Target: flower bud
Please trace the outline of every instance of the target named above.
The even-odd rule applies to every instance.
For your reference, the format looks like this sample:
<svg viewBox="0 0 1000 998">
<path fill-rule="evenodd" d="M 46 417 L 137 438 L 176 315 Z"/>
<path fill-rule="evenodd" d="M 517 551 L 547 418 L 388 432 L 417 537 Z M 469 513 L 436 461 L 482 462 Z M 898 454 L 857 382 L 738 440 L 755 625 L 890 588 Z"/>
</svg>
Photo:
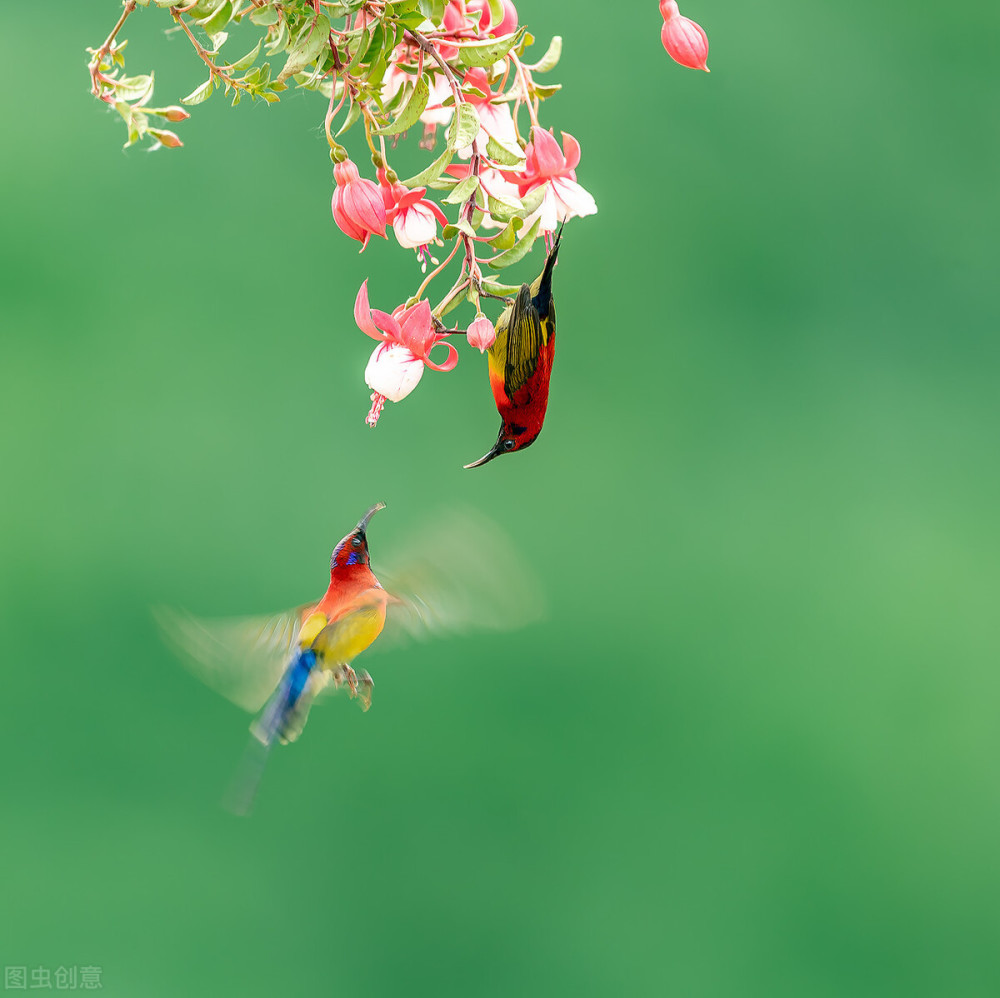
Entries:
<svg viewBox="0 0 1000 998">
<path fill-rule="evenodd" d="M 336 187 L 332 199 L 332 211 L 335 222 L 346 235 L 361 242 L 363 250 L 372 234 L 384 237 L 387 222 L 385 208 L 378 185 L 369 180 L 360 178 L 356 165 L 349 158 L 334 165 L 334 176 Z"/>
<path fill-rule="evenodd" d="M 179 122 L 187 119 L 191 116 L 185 109 L 179 106 L 170 106 L 164 109 L 164 117 L 171 122 Z"/>
<path fill-rule="evenodd" d="M 479 314 L 468 328 L 467 333 L 468 343 L 482 352 L 492 346 L 496 338 L 494 326 L 485 315 Z"/>
<path fill-rule="evenodd" d="M 708 40 L 705 32 L 700 25 L 680 14 L 675 0 L 660 0 L 660 9 L 664 22 L 661 32 L 661 39 L 665 49 L 670 57 L 679 64 L 688 68 L 703 70 L 707 72 Z"/>
</svg>

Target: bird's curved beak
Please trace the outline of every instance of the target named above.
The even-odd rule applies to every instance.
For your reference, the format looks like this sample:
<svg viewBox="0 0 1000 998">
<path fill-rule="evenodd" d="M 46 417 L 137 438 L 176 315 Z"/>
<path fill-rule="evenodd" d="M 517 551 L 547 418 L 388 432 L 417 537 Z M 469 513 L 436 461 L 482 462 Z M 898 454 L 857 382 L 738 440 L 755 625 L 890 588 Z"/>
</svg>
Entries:
<svg viewBox="0 0 1000 998">
<path fill-rule="evenodd" d="M 371 518 L 378 511 L 386 508 L 386 504 L 383 502 L 378 502 L 367 510 L 367 511 L 358 523 L 356 530 L 364 533 Z"/>
<path fill-rule="evenodd" d="M 486 464 L 501 453 L 499 442 L 494 445 L 488 453 L 478 460 L 464 466 L 465 469 L 475 468 Z"/>
</svg>

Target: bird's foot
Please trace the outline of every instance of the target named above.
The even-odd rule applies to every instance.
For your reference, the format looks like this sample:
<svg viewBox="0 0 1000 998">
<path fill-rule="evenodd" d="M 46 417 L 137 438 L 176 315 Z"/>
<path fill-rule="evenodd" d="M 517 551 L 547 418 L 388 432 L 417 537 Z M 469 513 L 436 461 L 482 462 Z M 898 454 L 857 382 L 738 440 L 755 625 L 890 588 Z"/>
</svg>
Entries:
<svg viewBox="0 0 1000 998">
<path fill-rule="evenodd" d="M 348 665 L 342 666 L 344 676 L 344 680 L 347 684 L 349 689 L 349 694 L 352 699 L 358 696 L 358 679 L 356 674 L 352 667 Z"/>
<path fill-rule="evenodd" d="M 358 678 L 361 687 L 359 694 L 361 701 L 362 710 L 367 712 L 371 706 L 374 683 L 372 678 L 366 670 L 362 669 Z"/>
</svg>

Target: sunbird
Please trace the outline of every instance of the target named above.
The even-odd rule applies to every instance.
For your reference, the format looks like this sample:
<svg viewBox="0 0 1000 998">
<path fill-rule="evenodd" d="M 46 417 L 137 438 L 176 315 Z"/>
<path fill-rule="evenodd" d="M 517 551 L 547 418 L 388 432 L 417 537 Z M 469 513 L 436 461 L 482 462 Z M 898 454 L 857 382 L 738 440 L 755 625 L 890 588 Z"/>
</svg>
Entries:
<svg viewBox="0 0 1000 998">
<path fill-rule="evenodd" d="M 546 258 L 542 272 L 531 285 L 523 283 L 513 303 L 506 307 L 497 323 L 495 341 L 488 351 L 488 365 L 490 385 L 502 422 L 497 440 L 488 453 L 464 468 L 479 467 L 500 455 L 523 449 L 531 445 L 541 432 L 546 412 L 555 345 L 555 308 L 551 288 L 552 274 L 556 261 L 562 233 L 561 227 Z"/>
<path fill-rule="evenodd" d="M 389 616 L 389 640 L 402 634 L 418 637 L 430 630 L 460 631 L 475 627 L 499 629 L 517 627 L 539 616 L 542 600 L 531 571 L 517 558 L 508 539 L 493 524 L 460 512 L 451 512 L 441 526 L 427 524 L 408 553 L 402 553 L 402 569 L 390 574 L 391 586 L 385 589 L 372 570 L 367 534 L 370 519 L 386 505 L 380 502 L 369 508 L 355 528 L 336 545 L 330 558 L 330 584 L 320 600 L 274 616 L 207 621 L 161 607 L 155 612 L 164 634 L 208 685 L 257 716 L 251 725 L 251 744 L 225 803 L 239 814 L 250 810 L 267 756 L 275 743 L 289 743 L 299 738 L 318 693 L 346 688 L 367 712 L 372 702 L 373 681 L 366 669 L 355 671 L 351 662 L 380 638 Z"/>
</svg>

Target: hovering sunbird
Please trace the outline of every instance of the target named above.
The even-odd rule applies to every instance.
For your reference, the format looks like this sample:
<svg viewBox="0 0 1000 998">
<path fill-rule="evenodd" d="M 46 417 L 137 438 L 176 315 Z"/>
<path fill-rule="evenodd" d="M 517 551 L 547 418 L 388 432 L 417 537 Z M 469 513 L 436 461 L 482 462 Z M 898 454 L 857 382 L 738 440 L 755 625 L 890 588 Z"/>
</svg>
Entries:
<svg viewBox="0 0 1000 998">
<path fill-rule="evenodd" d="M 516 557 L 508 540 L 494 525 L 465 513 L 451 513 L 440 527 L 426 527 L 408 553 L 403 552 L 389 588 L 384 587 L 371 569 L 367 530 L 373 515 L 386 507 L 382 502 L 374 504 L 334 549 L 330 559 L 330 583 L 321 600 L 269 617 L 205 620 L 162 607 L 155 611 L 164 634 L 207 684 L 257 716 L 251 725 L 251 746 L 226 805 L 241 814 L 250 810 L 266 757 L 275 742 L 288 743 L 299 738 L 317 695 L 345 688 L 367 711 L 372 703 L 373 680 L 365 668 L 355 671 L 352 662 L 379 639 L 388 621 L 387 638 L 418 637 L 432 631 L 460 631 L 475 628 L 513 628 L 539 618 L 543 603 L 532 575 Z"/>
<path fill-rule="evenodd" d="M 545 262 L 542 272 L 531 285 L 523 283 L 513 303 L 507 306 L 497 323 L 495 341 L 488 351 L 488 367 L 491 390 L 502 421 L 497 441 L 486 455 L 464 467 L 477 468 L 500 455 L 530 447 L 541 432 L 546 412 L 555 345 L 555 309 L 551 286 L 553 269 L 557 258 L 562 232 L 560 228 Z"/>
</svg>

